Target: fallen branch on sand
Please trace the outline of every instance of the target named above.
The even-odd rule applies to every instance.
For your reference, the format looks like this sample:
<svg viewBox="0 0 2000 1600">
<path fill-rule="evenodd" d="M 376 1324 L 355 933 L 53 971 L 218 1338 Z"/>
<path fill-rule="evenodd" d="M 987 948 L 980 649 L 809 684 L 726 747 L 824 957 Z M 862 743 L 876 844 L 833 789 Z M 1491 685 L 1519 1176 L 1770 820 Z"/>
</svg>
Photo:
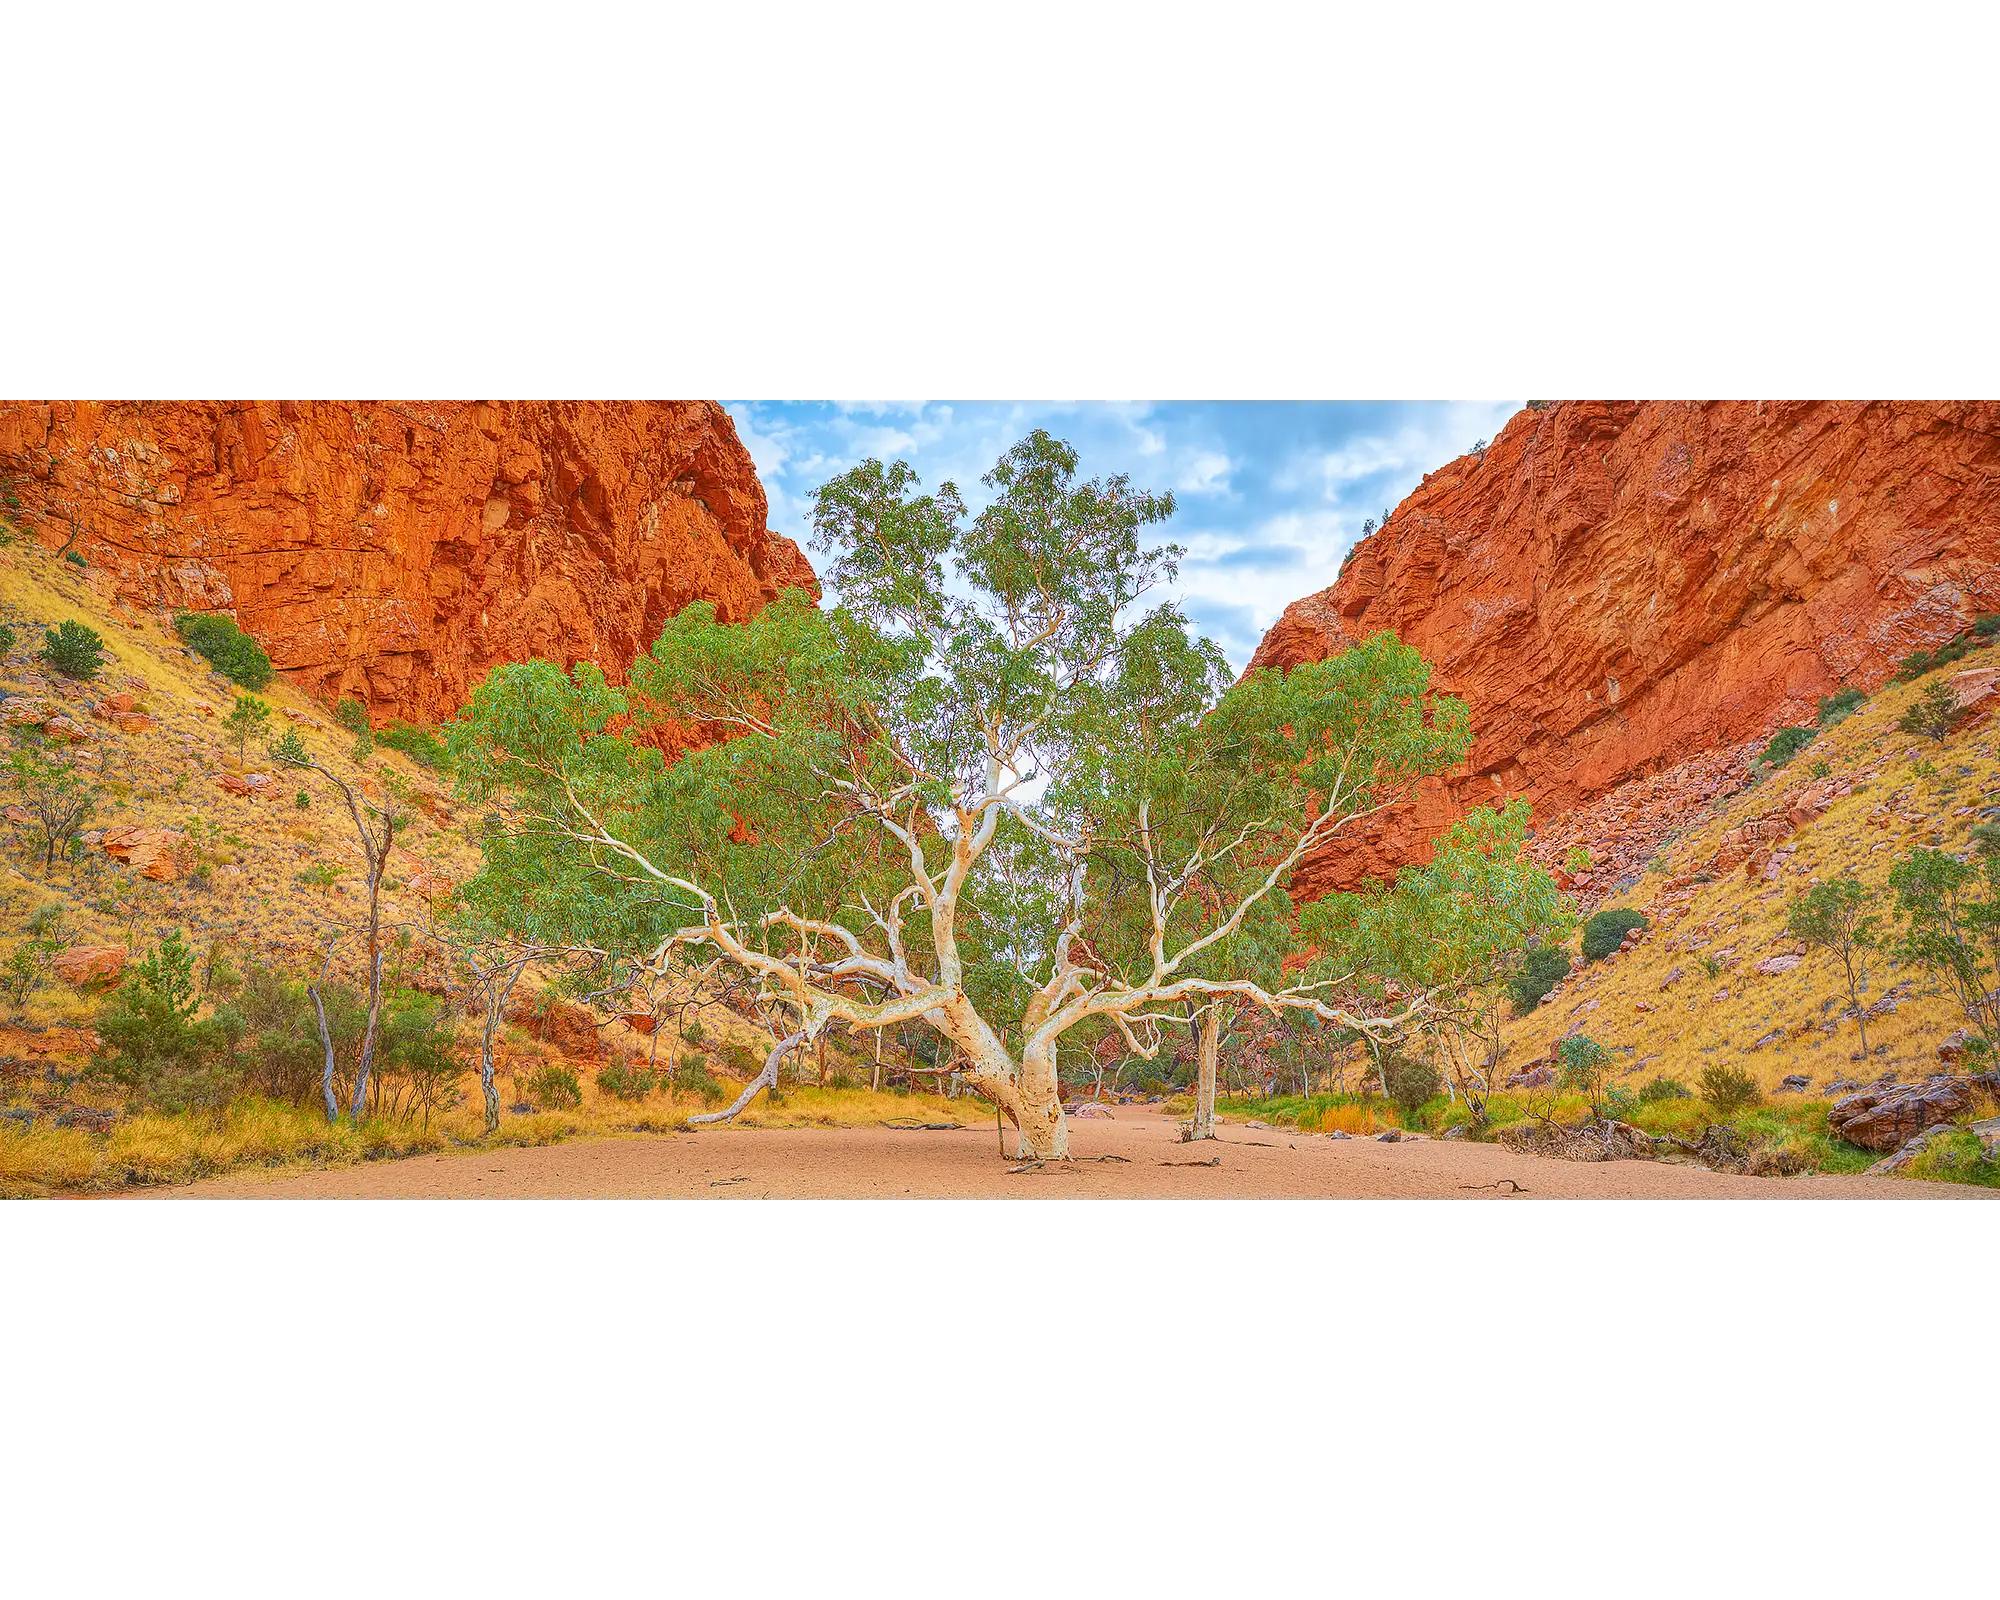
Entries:
<svg viewBox="0 0 2000 1600">
<path fill-rule="evenodd" d="M 957 1123 L 928 1123 L 898 1120 L 881 1120 L 879 1126 L 896 1131 L 961 1131 L 966 1125 Z"/>
<path fill-rule="evenodd" d="M 1163 1161 L 1157 1164 L 1164 1167 L 1202 1167 L 1207 1168 L 1220 1167 L 1222 1159 L 1218 1156 L 1205 1161 Z"/>
<path fill-rule="evenodd" d="M 1493 1183 L 1485 1184 L 1462 1184 L 1458 1187 L 1464 1190 L 1499 1190 L 1503 1184 L 1507 1186 L 1505 1193 L 1509 1195 L 1528 1192 L 1524 1186 L 1509 1178 L 1503 1178 Z"/>
<path fill-rule="evenodd" d="M 1129 1158 L 1114 1154 L 1102 1154 L 1094 1156 L 1062 1158 L 1053 1161 L 1031 1160 L 1006 1169 L 1009 1175 L 1051 1168 L 1058 1170 L 1076 1171 L 1085 1162 L 1106 1162 L 1129 1164 Z"/>
</svg>

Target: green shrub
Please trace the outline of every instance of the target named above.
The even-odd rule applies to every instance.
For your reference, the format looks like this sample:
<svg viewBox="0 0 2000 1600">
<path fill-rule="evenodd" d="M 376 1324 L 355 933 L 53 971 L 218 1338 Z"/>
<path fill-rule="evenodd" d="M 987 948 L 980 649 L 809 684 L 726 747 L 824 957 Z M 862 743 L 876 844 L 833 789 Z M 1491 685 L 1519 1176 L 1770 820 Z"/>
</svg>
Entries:
<svg viewBox="0 0 2000 1600">
<path fill-rule="evenodd" d="M 1817 729 L 1798 726 L 1790 726 L 1779 729 L 1758 759 L 1761 764 L 1770 767 L 1782 767 L 1817 737 Z"/>
<path fill-rule="evenodd" d="M 339 726 L 356 735 L 367 735 L 370 729 L 369 717 L 365 707 L 358 701 L 344 697 L 337 704 L 334 711 L 334 719 Z"/>
<path fill-rule="evenodd" d="M 1961 635 L 1954 638 L 1934 651 L 1916 651 L 1903 659 L 1895 676 L 1897 681 L 1910 681 L 1927 673 L 1963 660 L 1973 647 L 1970 641 Z"/>
<path fill-rule="evenodd" d="M 1952 690 L 1943 682 L 1933 682 L 1925 685 L 1918 698 L 1905 710 L 1897 725 L 1900 731 L 1941 741 L 1949 734 L 1958 714 L 1958 702 Z"/>
<path fill-rule="evenodd" d="M 199 1020 L 194 955 L 177 928 L 151 952 L 101 1010 L 95 1024 L 100 1043 L 91 1061 L 91 1075 L 125 1089 L 135 1103 L 170 1111 L 219 1107 L 241 1088 L 242 1074 L 234 1060 L 235 1044 L 242 1034 L 240 1014 Z"/>
<path fill-rule="evenodd" d="M 311 797 L 309 791 L 302 789 L 297 792 L 294 804 L 296 809 L 302 811 L 309 809 L 311 805 Z"/>
<path fill-rule="evenodd" d="M 1564 948 L 1536 944 L 1529 946 L 1525 952 L 1522 972 L 1509 980 L 1508 985 L 1516 1015 L 1524 1016 L 1533 1011 L 1552 988 L 1566 977 L 1570 970 L 1571 958 Z"/>
<path fill-rule="evenodd" d="M 1854 713 L 1866 702 L 1867 697 L 1864 691 L 1855 687 L 1845 687 L 1821 699 L 1818 706 L 1818 723 L 1823 728 L 1830 727 Z"/>
<path fill-rule="evenodd" d="M 1761 1095 L 1755 1080 L 1747 1072 L 1718 1063 L 1704 1068 L 1698 1080 L 1698 1097 L 1724 1118 L 1761 1101 Z"/>
<path fill-rule="evenodd" d="M 1987 613 L 1976 616 L 1972 624 L 1972 631 L 1978 638 L 1989 640 L 2000 634 L 2000 614 Z"/>
<path fill-rule="evenodd" d="M 73 620 L 67 620 L 47 630 L 40 656 L 54 671 L 76 680 L 87 681 L 98 675 L 104 660 L 104 641 L 93 629 Z"/>
<path fill-rule="evenodd" d="M 174 620 L 175 631 L 185 644 L 206 660 L 217 671 L 242 687 L 258 691 L 267 687 L 273 676 L 272 662 L 259 644 L 240 629 L 231 617 L 215 613 L 180 612 Z"/>
<path fill-rule="evenodd" d="M 551 1063 L 538 1069 L 526 1078 L 525 1086 L 532 1101 L 542 1110 L 576 1110 L 582 1103 L 581 1086 L 575 1071 Z"/>
<path fill-rule="evenodd" d="M 660 1075 L 655 1071 L 629 1062 L 615 1060 L 597 1073 L 596 1082 L 601 1091 L 619 1100 L 630 1101 L 641 1101 L 657 1087 Z"/>
<path fill-rule="evenodd" d="M 1662 1076 L 1651 1079 L 1639 1089 L 1638 1098 L 1640 1103 L 1649 1105 L 1673 1100 L 1693 1098 L 1690 1089 L 1678 1080 Z"/>
<path fill-rule="evenodd" d="M 1644 914 L 1630 908 L 1614 908 L 1601 911 L 1589 919 L 1584 928 L 1581 948 L 1586 961 L 1595 962 L 1617 951 L 1628 931 L 1646 928 L 1650 924 Z"/>
<path fill-rule="evenodd" d="M 1563 1086 L 1588 1098 L 1595 1108 L 1603 1094 L 1610 1067 L 1610 1055 L 1603 1046 L 1586 1035 L 1572 1034 L 1561 1041 L 1556 1054 Z"/>
<path fill-rule="evenodd" d="M 1406 1127 L 1415 1125 L 1425 1104 L 1442 1090 L 1442 1081 L 1436 1069 L 1425 1061 L 1391 1054 L 1382 1064 L 1382 1073 L 1387 1097 L 1395 1107 L 1401 1120 Z"/>
<path fill-rule="evenodd" d="M 250 695 L 237 695 L 230 715 L 223 720 L 222 729 L 225 736 L 234 740 L 239 760 L 243 759 L 248 739 L 253 736 L 260 736 L 267 731 L 270 720 L 270 708 L 263 702 Z"/>
<path fill-rule="evenodd" d="M 86 558 L 76 551 L 66 549 L 63 553 L 63 559 L 81 570 L 87 569 L 88 564 Z"/>
<path fill-rule="evenodd" d="M 16 631 L 10 626 L 0 623 L 0 660 L 4 660 L 12 651 L 17 640 Z"/>
<path fill-rule="evenodd" d="M 395 721 L 374 736 L 377 743 L 403 754 L 423 767 L 435 771 L 444 771 L 449 769 L 449 757 L 445 746 L 433 733 L 401 721 Z"/>
<path fill-rule="evenodd" d="M 678 1068 L 676 1088 L 680 1091 L 694 1094 L 707 1106 L 715 1106 L 726 1102 L 730 1097 L 728 1090 L 715 1078 L 704 1061 L 697 1058 L 683 1062 Z"/>
</svg>

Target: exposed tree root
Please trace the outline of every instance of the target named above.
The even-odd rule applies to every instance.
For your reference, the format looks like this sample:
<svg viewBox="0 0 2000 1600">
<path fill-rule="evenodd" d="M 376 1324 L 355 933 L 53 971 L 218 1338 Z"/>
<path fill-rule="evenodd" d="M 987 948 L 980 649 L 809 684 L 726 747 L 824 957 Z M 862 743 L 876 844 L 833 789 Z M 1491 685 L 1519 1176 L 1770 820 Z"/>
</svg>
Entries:
<svg viewBox="0 0 2000 1600">
<path fill-rule="evenodd" d="M 927 1123 L 904 1120 L 881 1120 L 878 1125 L 893 1131 L 962 1131 L 966 1125 L 958 1123 Z"/>
<path fill-rule="evenodd" d="M 1207 1160 L 1185 1161 L 1162 1161 L 1157 1164 L 1164 1167 L 1196 1167 L 1209 1168 L 1220 1167 L 1222 1163 L 1220 1155 Z"/>
<path fill-rule="evenodd" d="M 1464 1190 L 1499 1190 L 1505 1184 L 1505 1193 L 1509 1195 L 1530 1192 L 1511 1178 L 1503 1178 L 1493 1183 L 1485 1184 L 1462 1184 L 1458 1186 Z"/>
</svg>

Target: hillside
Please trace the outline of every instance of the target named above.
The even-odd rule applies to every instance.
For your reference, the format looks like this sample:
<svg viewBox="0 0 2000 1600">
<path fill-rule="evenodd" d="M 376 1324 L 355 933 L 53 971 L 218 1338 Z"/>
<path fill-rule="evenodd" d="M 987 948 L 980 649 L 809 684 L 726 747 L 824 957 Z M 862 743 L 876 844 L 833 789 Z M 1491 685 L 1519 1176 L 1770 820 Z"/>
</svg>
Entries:
<svg viewBox="0 0 2000 1600">
<path fill-rule="evenodd" d="M 0 718 L 90 779 L 93 809 L 72 852 L 47 865 L 25 797 L 0 768 L 0 980 L 40 919 L 55 913 L 68 947 L 21 996 L 0 998 L 0 1195 L 175 1181 L 243 1165 L 345 1162 L 461 1143 L 477 1135 L 477 1089 L 461 1080 L 437 1117 L 402 1114 L 354 1128 L 329 1126 L 315 1105 L 237 1104 L 211 1122 L 122 1112 L 119 1091 L 77 1077 L 94 1048 L 93 1024 L 111 991 L 149 950 L 178 929 L 204 973 L 266 967 L 294 981 L 320 972 L 331 934 L 366 924 L 366 876 L 350 818 L 324 780 L 279 772 L 255 737 L 240 760 L 223 724 L 240 690 L 182 645 L 169 614 L 108 603 L 92 573 L 16 537 L 0 519 L 0 620 L 17 638 L 0 667 Z M 517 990 L 496 1054 L 509 1112 L 501 1142 L 538 1144 L 574 1135 L 669 1127 L 734 1095 L 770 1043 L 755 1022 L 715 1003 L 690 1014 L 680 1038 L 586 1012 L 531 975 Z M 404 818 L 385 880 L 384 928 L 419 930 L 396 958 L 390 982 L 430 993 L 454 992 L 442 956 L 420 933 L 478 861 L 471 816 L 454 811 L 448 778 L 382 743 L 366 751 L 297 685 L 277 679 L 255 696 L 270 708 L 272 731 L 297 730 L 315 759 Z M 751 1107 L 741 1122 L 783 1127 L 952 1113 L 927 1094 L 870 1094 L 873 1058 L 850 1041 L 834 1041 L 817 1061 L 802 1062 L 792 1094 Z M 94 680 L 80 684 L 51 671 L 36 656 L 47 628 L 72 619 L 100 634 L 107 658 Z M 597 1081 L 607 1065 L 679 1064 L 679 1085 L 620 1099 Z M 531 1081 L 544 1067 L 572 1073 L 582 1104 L 555 1110 Z M 334 952 L 333 981 L 358 986 L 365 980 L 361 941 L 350 936 Z M 477 1028 L 467 1019 L 456 1035 L 461 1062 Z M 884 1053 L 891 1071 L 907 1063 L 894 1048 Z"/>
<path fill-rule="evenodd" d="M 232 612 L 289 682 L 326 706 L 345 696 L 365 704 L 375 722 L 448 716 L 493 663 L 530 657 L 599 663 L 615 681 L 670 617 L 695 598 L 713 601 L 724 619 L 742 620 L 790 585 L 818 591 L 810 566 L 792 542 L 767 529 L 765 492 L 727 414 L 714 402 L 470 402 L 220 401 L 214 402 L 0 402 L 0 485 L 16 504 L 9 513 L 48 549 L 72 548 L 89 563 L 88 579 L 104 602 Z"/>
<path fill-rule="evenodd" d="M 1294 603 L 1261 643 L 1251 665 L 1285 668 L 1389 629 L 1432 662 L 1436 686 L 1469 702 L 1476 742 L 1465 766 L 1367 844 L 1326 851 L 1298 875 L 1306 896 L 1394 870 L 1466 806 L 1525 796 L 1544 831 L 1581 805 L 1614 801 L 1625 784 L 1658 776 L 1663 810 L 1709 801 L 1742 778 L 1719 754 L 1810 715 L 1817 699 L 1847 684 L 1873 690 L 1909 651 L 1938 644 L 1983 611 L 2000 609 L 2000 404 L 1946 402 L 1538 402 L 1515 415 L 1490 446 L 1435 470 L 1357 547 L 1333 587 Z M 1586 887 L 1601 893 L 1624 865 Z"/>
<path fill-rule="evenodd" d="M 1849 873 L 1876 892 L 1882 911 L 1890 909 L 1885 880 L 1893 863 L 1919 845 L 1967 856 L 1973 828 L 2000 808 L 2000 737 L 1985 699 L 1965 725 L 1941 741 L 1898 731 L 1896 722 L 1927 685 L 1973 669 L 1968 692 L 1991 695 L 1985 653 L 1907 684 L 1891 684 L 1768 777 L 1692 811 L 1645 868 L 1603 904 L 1643 912 L 1652 924 L 1633 947 L 1575 972 L 1531 1015 L 1505 1025 L 1508 1066 L 1542 1060 L 1566 1034 L 1583 1031 L 1614 1052 L 1632 1082 L 1660 1075 L 1690 1083 L 1712 1061 L 1747 1070 L 1769 1094 L 1791 1075 L 1808 1080 L 1814 1092 L 1892 1072 L 1907 1080 L 1942 1070 L 1937 1048 L 1966 1023 L 1962 1013 L 1922 975 L 1876 955 L 1866 971 L 1870 1059 L 1853 1060 L 1860 1044 L 1840 969 L 1831 956 L 1808 951 L 1785 933 L 1788 905 L 1814 881 Z M 1744 764 L 1755 746 L 1729 753 Z"/>
</svg>

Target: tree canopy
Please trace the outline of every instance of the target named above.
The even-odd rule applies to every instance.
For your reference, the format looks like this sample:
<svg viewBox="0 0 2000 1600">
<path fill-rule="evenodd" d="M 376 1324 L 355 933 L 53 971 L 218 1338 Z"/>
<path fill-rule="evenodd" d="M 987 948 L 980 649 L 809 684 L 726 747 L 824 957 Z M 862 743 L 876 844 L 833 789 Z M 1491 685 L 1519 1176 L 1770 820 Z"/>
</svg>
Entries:
<svg viewBox="0 0 2000 1600">
<path fill-rule="evenodd" d="M 1228 994 L 1383 1035 L 1413 1023 L 1488 953 L 1480 940 L 1530 932 L 1554 887 L 1518 855 L 1520 817 L 1473 822 L 1429 871 L 1315 914 L 1319 959 L 1287 974 L 1295 916 L 1285 889 L 1293 866 L 1461 760 L 1471 740 L 1463 703 L 1433 693 L 1418 653 L 1384 633 L 1320 662 L 1234 681 L 1220 650 L 1150 592 L 1175 575 L 1179 549 L 1144 539 L 1175 505 L 1118 477 L 1080 480 L 1072 448 L 1038 430 L 1006 453 L 984 480 L 993 498 L 974 516 L 951 483 L 925 495 L 908 465 L 866 461 L 819 490 L 812 525 L 840 605 L 823 611 L 796 589 L 739 625 L 697 602 L 672 619 L 620 688 L 587 662 L 568 672 L 542 660 L 495 669 L 452 731 L 452 758 L 466 790 L 493 803 L 472 898 L 536 941 L 632 957 L 655 972 L 678 960 L 721 960 L 743 971 L 789 1028 L 765 1068 L 837 1017 L 861 1029 L 921 1020 L 953 1042 L 964 1078 L 1003 1107 L 1035 1155 L 1065 1153 L 1053 1065 L 1059 1040 L 1077 1026 L 1114 1027 L 1143 1055 L 1186 1004 Z M 1497 895 L 1512 919 L 1486 916 Z"/>
</svg>

